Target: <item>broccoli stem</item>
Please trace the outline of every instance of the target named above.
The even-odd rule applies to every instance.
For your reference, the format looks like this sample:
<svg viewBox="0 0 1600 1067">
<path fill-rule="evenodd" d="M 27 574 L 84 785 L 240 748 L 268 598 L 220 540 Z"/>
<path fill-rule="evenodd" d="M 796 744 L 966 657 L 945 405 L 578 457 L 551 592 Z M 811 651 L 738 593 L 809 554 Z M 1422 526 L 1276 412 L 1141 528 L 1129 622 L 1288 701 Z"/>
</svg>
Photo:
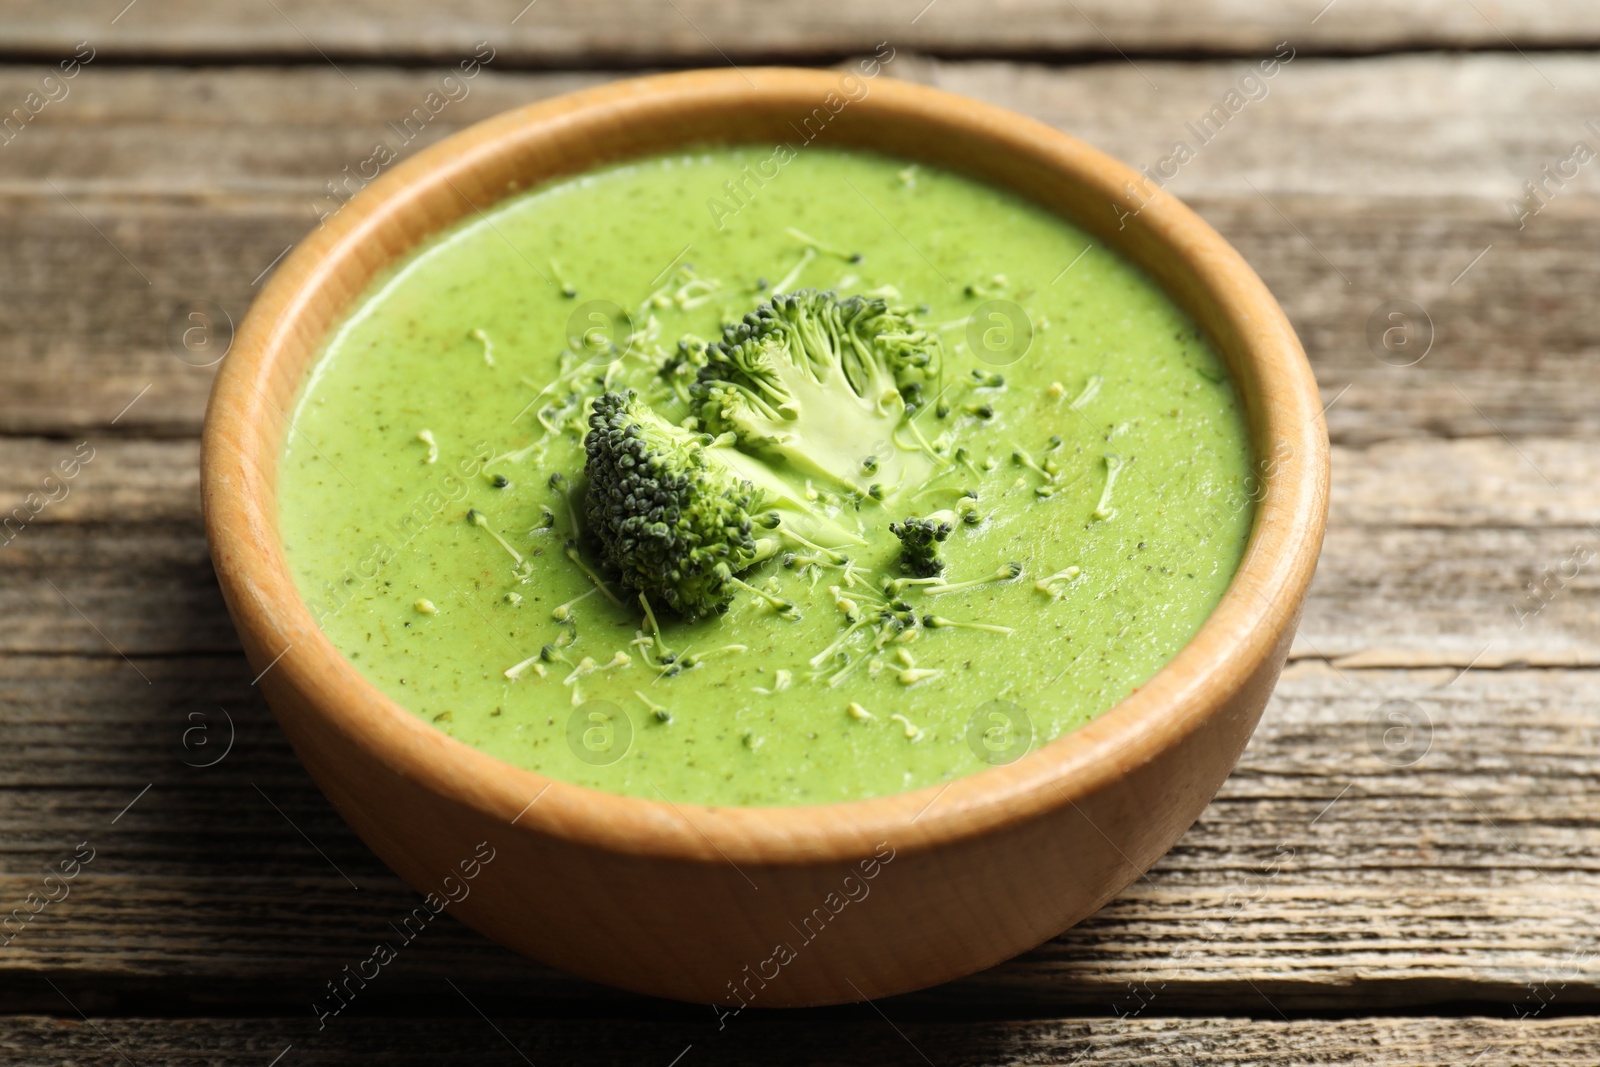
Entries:
<svg viewBox="0 0 1600 1067">
<path fill-rule="evenodd" d="M 758 694 L 770 696 L 789 688 L 792 683 L 792 672 L 785 669 L 775 669 L 773 685 L 769 688 L 760 686 L 751 687 Z"/>
<path fill-rule="evenodd" d="M 911 434 L 915 440 L 915 447 L 934 461 L 937 466 L 948 466 L 949 462 L 928 442 L 916 425 L 914 419 L 907 419 L 904 426 Z M 896 438 L 893 442 L 897 447 L 907 448 Z"/>
<path fill-rule="evenodd" d="M 929 587 L 923 590 L 924 596 L 933 596 L 966 590 L 994 582 L 1008 581 L 1019 577 L 1023 571 L 1022 563 L 1010 562 L 1003 565 L 992 575 L 978 579 Z"/>
<path fill-rule="evenodd" d="M 1098 394 L 1103 383 L 1103 377 L 1097 373 L 1088 378 L 1084 387 L 1077 397 L 1068 406 L 1070 411 L 1080 411 L 1093 401 Z"/>
<path fill-rule="evenodd" d="M 883 584 L 885 594 L 891 597 L 897 597 L 903 589 L 910 587 L 939 586 L 945 586 L 949 584 L 948 580 L 938 575 L 924 578 L 898 578 L 886 580 Z"/>
<path fill-rule="evenodd" d="M 925 627 L 932 628 L 960 628 L 1007 635 L 1014 633 L 1012 628 L 1004 626 L 981 623 L 955 621 L 944 617 L 929 614 L 922 617 L 922 622 Z"/>
<path fill-rule="evenodd" d="M 424 428 L 415 435 L 416 440 L 426 445 L 428 452 L 423 462 L 427 464 L 435 464 L 439 457 L 439 447 L 436 439 L 431 430 Z"/>
<path fill-rule="evenodd" d="M 804 270 L 817 256 L 816 249 L 808 245 L 803 251 L 800 259 L 792 269 L 781 279 L 773 285 L 772 291 L 775 295 L 788 292 L 798 280 Z"/>
<path fill-rule="evenodd" d="M 1093 513 L 1093 519 L 1102 521 L 1111 519 L 1116 513 L 1116 509 L 1110 506 L 1112 491 L 1118 476 L 1126 465 L 1120 456 L 1108 452 L 1103 456 L 1107 472 L 1106 481 L 1099 501 Z"/>
<path fill-rule="evenodd" d="M 1081 572 L 1078 566 L 1070 566 L 1034 583 L 1035 588 L 1055 600 L 1060 598 L 1063 594 L 1065 585 L 1078 577 Z"/>
<path fill-rule="evenodd" d="M 577 297 L 578 291 L 567 279 L 558 263 L 552 257 L 548 262 L 559 286 L 562 295 L 570 300 Z"/>
<path fill-rule="evenodd" d="M 906 716 L 896 713 L 889 716 L 890 720 L 900 723 L 903 727 L 904 735 L 908 740 L 917 741 L 922 735 L 921 729 L 915 726 Z"/>
<path fill-rule="evenodd" d="M 748 651 L 748 646 L 740 644 L 730 644 L 702 652 L 692 653 L 687 653 L 680 659 L 685 669 L 690 669 L 698 665 L 707 659 L 718 655 L 742 653 Z"/>
<path fill-rule="evenodd" d="M 575 542 L 569 540 L 564 546 L 565 554 L 608 600 L 620 608 L 624 607 L 622 601 L 607 588 L 603 580 L 584 562 L 579 553 Z"/>
<path fill-rule="evenodd" d="M 847 664 L 838 671 L 825 679 L 827 685 L 831 688 L 837 688 L 845 679 L 850 674 L 870 657 L 862 656 L 845 663 Z"/>
<path fill-rule="evenodd" d="M 493 343 L 485 331 L 481 328 L 473 328 L 468 335 L 482 345 L 482 356 L 486 365 L 492 367 L 496 365 L 493 356 Z"/>
<path fill-rule="evenodd" d="M 834 641 L 823 650 L 810 658 L 809 663 L 813 669 L 820 668 L 822 664 L 842 648 L 847 641 L 859 630 L 872 624 L 867 620 L 859 619 L 850 624 Z"/>
<path fill-rule="evenodd" d="M 658 677 L 669 677 L 681 672 L 682 668 L 677 655 L 669 650 L 660 654 L 659 659 L 651 659 L 652 638 L 645 636 L 641 633 L 630 643 L 639 650 L 640 656 L 651 669 L 657 672 Z M 662 646 L 656 650 L 661 653 Z"/>
<path fill-rule="evenodd" d="M 793 552 L 785 552 L 781 560 L 782 566 L 787 569 L 804 571 L 808 568 L 815 567 L 834 566 L 836 565 L 832 559 L 819 555 L 804 555 Z"/>
<path fill-rule="evenodd" d="M 552 610 L 552 616 L 556 622 L 567 622 L 571 616 L 571 608 L 576 604 L 597 592 L 601 591 L 597 586 L 561 605 Z"/>
<path fill-rule="evenodd" d="M 541 651 L 503 671 L 503 677 L 512 680 L 516 680 L 530 668 L 537 674 L 542 677 L 546 675 L 547 671 L 543 663 L 543 648 Z"/>
<path fill-rule="evenodd" d="M 1012 457 L 1014 462 L 1038 474 L 1048 482 L 1053 483 L 1057 480 L 1058 472 L 1052 471 L 1041 465 L 1025 450 L 1020 446 L 1014 446 Z"/>
<path fill-rule="evenodd" d="M 520 568 L 525 562 L 523 556 L 496 531 L 492 528 L 484 515 L 475 509 L 469 509 L 467 516 L 467 522 L 483 529 L 509 553 Z"/>
<path fill-rule="evenodd" d="M 641 691 L 636 689 L 634 693 L 652 714 L 656 720 L 662 723 L 669 723 L 673 720 L 671 713 L 665 706 L 655 703 Z"/>
<path fill-rule="evenodd" d="M 848 558 L 842 554 L 815 543 L 782 524 L 777 512 L 772 512 L 768 514 L 773 521 L 773 526 L 779 538 L 793 542 L 801 547 L 811 550 L 834 565 L 839 565 L 848 562 Z M 768 553 L 764 558 L 769 558 L 772 553 Z M 772 539 L 761 539 L 767 541 Z"/>
<path fill-rule="evenodd" d="M 969 498 L 974 500 L 978 497 L 976 491 L 968 488 L 953 486 L 935 486 L 914 495 L 913 499 L 919 499 L 925 496 L 943 493 L 953 494 L 959 498 Z"/>
<path fill-rule="evenodd" d="M 780 616 L 796 620 L 800 617 L 793 602 L 769 593 L 741 580 L 736 576 L 731 576 L 726 580 L 737 587 L 742 588 L 765 601 L 776 610 Z"/>
<path fill-rule="evenodd" d="M 562 497 L 563 502 L 567 504 L 571 529 L 571 535 L 573 542 L 581 539 L 581 529 L 578 506 L 572 496 L 572 488 L 570 480 L 560 472 L 555 472 L 549 477 L 548 486 Z"/>
<path fill-rule="evenodd" d="M 657 651 L 661 656 L 670 655 L 670 650 L 665 644 L 662 638 L 660 627 L 647 596 L 643 592 L 639 592 L 638 598 L 645 617 L 650 625 L 651 635 Z"/>
<path fill-rule="evenodd" d="M 861 262 L 863 258 L 860 253 L 851 253 L 824 243 L 790 226 L 786 231 L 788 235 L 819 252 L 853 263 Z"/>
<path fill-rule="evenodd" d="M 583 657 L 563 681 L 563 685 L 573 686 L 575 690 L 579 682 L 583 677 L 631 665 L 632 659 L 627 653 L 619 650 L 614 655 L 612 660 L 600 665 L 591 657 Z"/>
</svg>

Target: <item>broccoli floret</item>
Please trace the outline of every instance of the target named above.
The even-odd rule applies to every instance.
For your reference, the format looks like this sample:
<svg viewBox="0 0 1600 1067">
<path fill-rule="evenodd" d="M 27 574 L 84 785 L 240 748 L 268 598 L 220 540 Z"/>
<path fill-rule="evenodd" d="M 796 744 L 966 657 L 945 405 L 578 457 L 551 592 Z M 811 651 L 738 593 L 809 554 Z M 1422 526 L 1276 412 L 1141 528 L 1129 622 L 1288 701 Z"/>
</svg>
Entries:
<svg viewBox="0 0 1600 1067">
<path fill-rule="evenodd" d="M 807 532 L 831 544 L 860 543 L 860 539 L 838 525 L 760 463 L 734 449 L 730 438 L 715 438 L 674 425 L 658 415 L 631 390 L 625 394 L 607 392 L 595 400 L 585 441 L 588 488 L 585 499 L 586 523 L 600 543 L 604 563 L 618 573 L 627 587 L 664 602 L 688 618 L 725 611 L 740 583 L 734 576 L 790 545 L 826 553 L 830 551 L 783 524 L 803 519 Z"/>
<path fill-rule="evenodd" d="M 938 556 L 939 545 L 947 539 L 952 529 L 950 522 L 934 518 L 908 517 L 905 522 L 890 522 L 890 530 L 902 542 L 901 565 L 906 572 L 918 578 L 933 578 L 943 573 L 944 563 Z"/>
<path fill-rule="evenodd" d="M 713 434 L 732 432 L 745 450 L 781 458 L 799 469 L 865 495 L 874 484 L 887 499 L 903 486 L 918 484 L 930 473 L 935 459 L 907 417 L 906 392 L 938 372 L 939 343 L 936 336 L 920 329 L 905 310 L 891 307 L 883 299 L 858 296 L 842 299 L 830 291 L 804 290 L 778 295 L 724 330 L 723 340 L 706 346 L 706 362 L 690 390 L 694 413 L 704 429 Z M 867 470 L 864 459 L 876 456 L 875 469 Z"/>
<path fill-rule="evenodd" d="M 675 352 L 664 361 L 658 371 L 659 375 L 685 404 L 691 402 L 687 387 L 696 377 L 700 368 L 705 365 L 705 342 L 690 336 L 678 341 Z"/>
<path fill-rule="evenodd" d="M 605 563 L 620 574 L 626 586 L 660 598 L 683 615 L 696 616 L 724 609 L 734 591 L 728 579 L 755 561 L 757 550 L 751 513 L 759 508 L 760 495 L 753 485 L 706 457 L 703 438 L 667 423 L 630 396 L 607 392 L 595 401 L 586 440 L 588 487 L 584 504 L 589 525 L 600 542 Z"/>
</svg>

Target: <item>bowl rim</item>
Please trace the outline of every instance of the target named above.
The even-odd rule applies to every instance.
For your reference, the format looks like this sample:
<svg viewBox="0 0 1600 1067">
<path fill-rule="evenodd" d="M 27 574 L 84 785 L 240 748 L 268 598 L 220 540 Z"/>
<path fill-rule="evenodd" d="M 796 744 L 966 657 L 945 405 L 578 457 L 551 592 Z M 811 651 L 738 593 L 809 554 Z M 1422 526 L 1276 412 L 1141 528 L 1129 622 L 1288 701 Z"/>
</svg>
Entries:
<svg viewBox="0 0 1600 1067">
<path fill-rule="evenodd" d="M 579 137 L 593 123 L 640 122 L 678 105 L 739 111 L 818 99 L 839 85 L 840 72 L 779 67 L 689 71 L 622 80 L 534 103 L 487 119 L 416 154 L 370 184 L 296 246 L 264 287 L 241 324 L 212 388 L 202 439 L 202 505 L 214 566 L 244 644 L 258 654 L 269 694 L 289 687 L 333 728 L 404 777 L 510 827 L 610 851 L 702 863 L 787 865 L 859 859 L 890 839 L 896 851 L 917 851 L 1000 829 L 1077 803 L 1197 730 L 1280 653 L 1312 577 L 1326 519 L 1328 442 L 1316 383 L 1290 322 L 1257 275 L 1218 233 L 1168 193 L 1131 200 L 1140 173 L 1063 132 L 1012 111 L 926 86 L 884 78 L 854 107 L 986 143 L 1105 195 L 1109 207 L 1142 208 L 1123 222 L 1173 256 L 1174 269 L 1189 272 L 1237 336 L 1236 366 L 1249 366 L 1261 398 L 1249 430 L 1256 452 L 1267 441 L 1287 443 L 1288 454 L 1261 472 L 1263 488 L 1244 558 L 1222 597 L 1199 631 L 1144 685 L 1094 719 L 1010 763 L 910 791 L 854 801 L 792 806 L 714 806 L 601 792 L 513 766 L 443 734 L 369 683 L 322 633 L 292 581 L 277 532 L 276 469 L 290 409 L 274 370 L 286 351 L 320 346 L 326 334 L 299 326 L 304 316 L 326 313 L 336 265 L 355 263 L 374 274 L 480 207 L 460 189 L 482 162 L 521 152 L 554 134 Z M 446 183 L 465 201 L 464 209 L 397 248 L 382 227 L 442 192 Z M 1127 257 L 1094 220 L 1069 218 Z M 310 363 L 288 388 L 291 402 Z"/>
</svg>

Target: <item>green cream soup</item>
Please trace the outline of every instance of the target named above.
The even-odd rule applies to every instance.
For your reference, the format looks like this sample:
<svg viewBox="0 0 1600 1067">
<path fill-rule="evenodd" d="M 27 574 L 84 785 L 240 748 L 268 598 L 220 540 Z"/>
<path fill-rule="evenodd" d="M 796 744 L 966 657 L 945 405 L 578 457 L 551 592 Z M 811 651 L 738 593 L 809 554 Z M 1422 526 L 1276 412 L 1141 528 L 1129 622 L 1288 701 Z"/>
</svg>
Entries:
<svg viewBox="0 0 1600 1067">
<path fill-rule="evenodd" d="M 856 800 L 934 784 L 1008 761 L 1090 720 L 1142 685 L 1193 635 L 1218 601 L 1240 561 L 1252 517 L 1249 446 L 1237 396 L 1222 364 L 1195 324 L 1143 275 L 1100 243 L 1028 201 L 953 174 L 858 152 L 717 148 L 616 166 L 518 195 L 442 234 L 379 281 L 329 341 L 297 400 L 279 479 L 281 533 L 297 584 L 329 638 L 380 689 L 434 727 L 501 760 L 567 781 L 616 793 L 716 805 L 792 805 Z M 817 500 L 860 536 L 845 565 L 779 555 L 749 568 L 727 612 L 689 621 L 655 604 L 657 629 L 605 563 L 584 517 L 584 436 L 595 397 L 631 388 L 674 423 L 689 414 L 684 375 L 662 374 L 685 336 L 711 340 L 775 293 L 807 289 L 883 297 L 939 340 L 940 364 L 918 397 L 911 428 L 932 455 L 923 475 L 884 502 L 816 484 Z M 883 584 L 905 575 L 890 521 L 959 507 L 962 517 L 941 547 L 946 581 L 966 588 Z M 895 602 L 900 623 L 875 622 Z"/>
</svg>

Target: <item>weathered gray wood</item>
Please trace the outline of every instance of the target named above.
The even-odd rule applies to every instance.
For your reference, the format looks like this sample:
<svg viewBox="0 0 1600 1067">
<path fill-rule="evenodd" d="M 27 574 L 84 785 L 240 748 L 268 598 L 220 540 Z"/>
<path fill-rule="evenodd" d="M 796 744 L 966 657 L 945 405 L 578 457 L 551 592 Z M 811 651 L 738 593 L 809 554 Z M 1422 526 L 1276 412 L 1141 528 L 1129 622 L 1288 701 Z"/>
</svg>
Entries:
<svg viewBox="0 0 1600 1067">
<path fill-rule="evenodd" d="M 1346 203 L 1284 198 L 1278 204 L 1322 250 L 1362 283 L 1347 287 L 1270 206 L 1253 199 L 1197 200 L 1194 205 L 1230 238 L 1274 288 L 1301 334 L 1328 399 L 1330 434 L 1339 443 L 1362 444 L 1398 437 L 1592 436 L 1600 432 L 1600 385 L 1590 371 L 1600 338 L 1586 295 L 1600 287 L 1600 267 L 1587 251 L 1600 242 L 1600 218 L 1552 218 L 1539 248 L 1495 248 L 1442 301 L 1422 297 L 1439 334 L 1433 352 L 1416 367 L 1396 368 L 1376 360 L 1364 339 L 1368 319 L 1394 294 L 1417 293 L 1423 280 L 1446 286 L 1440 260 L 1457 270 L 1506 233 L 1497 206 L 1481 204 L 1446 210 L 1368 201 Z M 165 342 L 168 319 L 191 300 L 212 300 L 239 318 L 254 293 L 250 281 L 304 231 L 304 203 L 252 216 L 178 208 L 154 210 L 85 206 L 160 286 L 147 286 L 117 253 L 65 206 L 32 202 L 13 209 L 31 214 L 26 221 L 0 207 L 0 240 L 27 252 L 31 284 L 0 290 L 0 317 L 16 357 L 0 365 L 0 390 L 16 401 L 0 406 L 0 432 L 20 434 L 100 433 L 147 385 L 150 389 L 118 423 L 119 431 L 168 436 L 197 434 L 212 372 L 180 361 Z M 1392 256 L 1376 254 L 1384 241 L 1410 246 Z M 98 292 L 92 303 L 69 302 L 84 286 Z M 226 267 L 201 268 L 207 256 L 228 259 Z M 1522 315 L 1530 305 L 1542 314 L 1531 326 Z"/>
<path fill-rule="evenodd" d="M 1498 205 L 1583 136 L 1600 82 L 1600 67 L 1585 53 L 1395 56 L 1338 60 L 1298 56 L 1261 81 L 1255 95 L 1169 184 L 1179 196 L 1249 193 L 1244 176 L 1263 190 L 1380 198 L 1483 198 Z M 0 152 L 5 192 L 37 192 L 47 176 L 62 188 L 179 200 L 220 193 L 299 197 L 370 153 L 371 143 L 414 109 L 452 68 L 366 69 L 362 89 L 353 92 L 332 69 L 232 67 L 185 70 L 90 65 Z M 884 68 L 891 74 L 1010 107 L 1077 135 L 1135 165 L 1158 163 L 1178 137 L 1197 142 L 1184 124 L 1197 121 L 1256 65 L 1251 61 L 1100 63 L 1077 66 L 930 59 L 905 52 Z M 512 107 L 619 77 L 600 72 L 514 73 L 490 65 L 463 85 L 409 146 L 413 151 L 453 129 Z M 22 99 L 51 67 L 0 66 L 0 102 Z M 1600 178 L 1586 167 L 1560 195 L 1600 193 Z M 230 199 L 209 201 L 217 209 L 239 206 Z"/>
<path fill-rule="evenodd" d="M 0 437 L 0 520 L 10 517 L 13 524 L 0 531 L 0 566 L 4 566 L 8 534 L 13 541 L 28 534 L 9 509 L 23 503 L 35 529 L 57 523 L 131 524 L 153 522 L 197 522 L 199 518 L 199 441 L 110 438 L 97 435 L 56 439 Z M 32 493 L 39 510 L 24 503 Z"/>
<path fill-rule="evenodd" d="M 936 1064 L 946 1067 L 1016 1064 L 1160 1064 L 1201 1062 L 1229 1067 L 1367 1064 L 1450 1067 L 1471 1063 L 1560 1065 L 1592 1063 L 1600 1047 L 1589 1019 L 1410 1018 L 1346 1020 L 1156 1019 L 1129 1022 L 1111 1018 L 971 1023 L 907 1019 L 896 1004 L 882 1018 L 868 1008 L 826 1015 L 737 1018 L 719 1032 L 709 1014 L 671 1021 L 555 1020 L 518 1018 L 473 995 L 492 1023 L 441 982 L 440 1006 L 459 1014 L 444 1018 L 335 1019 L 323 1033 L 301 1019 L 171 1020 L 145 1018 L 13 1018 L 0 1031 L 0 1047 L 16 1067 L 122 1063 L 117 1049 L 136 1062 L 180 1063 L 194 1067 L 268 1061 L 293 1045 L 283 1063 L 367 1061 L 380 1048 L 385 1064 L 668 1063 L 681 1054 L 683 1064 Z M 826 1020 L 827 1041 L 817 1041 L 817 1025 Z"/>
<path fill-rule="evenodd" d="M 1282 1009 L 1387 1007 L 1467 999 L 1508 1007 L 1532 995 L 1523 986 L 1562 983 L 1561 1004 L 1600 1003 L 1599 937 L 1589 919 L 1600 894 L 1600 829 L 1586 800 L 1598 763 L 1591 672 L 1474 670 L 1452 683 L 1457 671 L 1343 671 L 1310 662 L 1290 668 L 1236 774 L 1177 848 L 1101 913 L 1055 941 L 982 975 L 912 998 L 932 1002 L 1030 1003 L 1139 1014 L 1233 1006 L 1254 1012 L 1261 993 Z M 100 851 L 64 901 L 43 913 L 5 950 L 0 987 L 22 1004 L 39 1003 L 24 979 L 35 970 L 127 1000 L 149 979 L 165 988 L 293 1003 L 365 951 L 415 902 L 349 832 L 311 786 L 250 686 L 251 672 L 238 657 L 140 659 L 147 683 L 118 658 L 16 656 L 0 658 L 0 705 L 8 708 L 9 757 L 0 771 L 0 900 L 21 898 L 83 839 Z M 498 951 L 454 923 L 441 923 L 406 951 L 406 964 L 388 982 L 395 995 L 414 996 L 448 974 L 544 997 L 595 997 L 595 989 Z M 223 753 L 231 719 L 236 742 L 213 768 L 196 768 Z M 1412 726 L 1387 718 L 1400 700 Z"/>
<path fill-rule="evenodd" d="M 239 648 L 217 591 L 202 530 L 197 525 L 178 527 L 156 524 L 94 527 L 38 524 L 25 529 L 3 548 L 5 569 L 0 570 L 0 611 L 10 622 L 0 640 L 0 650 L 8 652 L 56 652 L 139 657 L 193 651 L 226 652 Z"/>
<path fill-rule="evenodd" d="M 486 39 L 516 62 L 571 66 L 658 62 L 705 62 L 849 54 L 888 40 L 903 48 L 950 54 L 1126 53 L 1261 49 L 1286 38 L 1322 49 L 1365 51 L 1402 48 L 1543 46 L 1589 42 L 1600 37 L 1600 17 L 1581 0 L 1536 0 L 1475 8 L 1442 0 L 1399 4 L 1375 0 L 1313 0 L 1273 6 L 1245 0 L 1140 0 L 1121 4 L 1110 0 L 1016 0 L 996 7 L 973 0 L 893 0 L 865 5 L 833 0 L 765 4 L 758 9 L 722 0 L 677 0 L 670 4 L 633 0 L 591 6 L 579 0 L 464 0 L 444 10 L 420 0 L 399 3 L 278 0 L 272 5 L 222 5 L 204 0 L 175 0 L 141 4 L 119 15 L 122 4 L 66 7 L 38 0 L 10 6 L 0 25 L 0 38 L 10 50 L 54 54 L 85 38 L 108 53 L 148 57 L 286 56 L 316 61 L 325 56 L 381 59 L 399 55 L 453 58 Z"/>
<path fill-rule="evenodd" d="M 1516 56 L 1295 62 L 1270 82 L 1271 95 L 1241 111 L 1171 184 L 1234 242 L 1279 295 L 1305 342 L 1330 402 L 1330 430 L 1339 442 L 1358 444 L 1397 437 L 1582 436 L 1600 433 L 1600 385 L 1589 371 L 1600 336 L 1587 304 L 1600 282 L 1592 249 L 1600 238 L 1600 170 L 1589 167 L 1520 232 L 1505 204 L 1524 181 L 1567 154 L 1600 87 L 1600 67 L 1580 57 L 1538 54 L 1538 71 Z M 438 71 L 369 71 L 362 92 L 351 92 L 333 71 L 149 71 L 90 67 L 0 154 L 0 236 L 14 252 L 0 279 L 0 322 L 14 357 L 0 365 L 0 432 L 56 435 L 104 429 L 146 384 L 150 389 L 116 426 L 119 433 L 195 434 L 212 371 L 179 361 L 166 338 L 169 318 L 188 301 L 215 301 L 237 319 L 248 305 L 258 275 L 310 226 L 325 182 L 370 153 L 372 145 L 437 82 Z M 1160 91 L 1122 64 L 1060 69 L 989 63 L 900 61 L 896 71 L 1037 114 L 1135 163 L 1154 165 L 1240 74 L 1239 64 L 1140 64 Z M 500 109 L 597 80 L 594 75 L 502 75 L 487 71 L 416 140 L 418 145 Z M 1385 300 L 1412 299 L 1429 312 L 1437 339 L 1427 358 L 1412 368 L 1391 367 L 1375 358 L 1366 338 L 1368 321 Z M 0 69 L 0 93 L 25 94 L 38 71 Z"/>
<path fill-rule="evenodd" d="M 1579 137 L 1600 86 L 1600 66 L 1586 56 L 1535 54 L 1294 62 L 1172 183 L 1255 262 L 1299 326 L 1330 400 L 1335 480 L 1330 538 L 1289 671 L 1238 771 L 1179 846 L 1103 912 L 1061 938 L 987 973 L 891 1004 L 890 1016 L 930 1023 L 965 1004 L 992 1013 L 1070 1009 L 1132 1018 L 906 1030 L 937 1063 L 1207 1059 L 1239 1062 L 1526 1062 L 1593 1061 L 1592 1021 L 1425 1020 L 1264 1023 L 1280 1010 L 1383 1011 L 1466 1000 L 1495 1016 L 1591 1009 L 1600 999 L 1593 914 L 1600 895 L 1600 830 L 1592 805 L 1600 628 L 1592 561 L 1563 576 L 1574 546 L 1596 546 L 1600 390 L 1592 372 L 1600 185 L 1590 167 L 1520 233 L 1503 202 Z M 212 371 L 177 359 L 164 336 L 172 308 L 195 299 L 242 311 L 263 268 L 309 226 L 317 192 L 435 84 L 440 72 L 350 68 L 356 91 L 334 69 L 156 71 L 92 66 L 0 155 L 0 332 L 0 505 L 15 505 L 86 440 L 96 457 L 0 554 L 0 903 L 18 904 L 79 840 L 100 850 L 72 891 L 0 952 L 0 1004 L 76 1020 L 41 975 L 92 1012 L 215 1002 L 281 1010 L 289 1024 L 97 1022 L 132 1052 L 207 1062 L 323 1050 L 330 1059 L 382 1045 L 420 1060 L 513 1053 L 462 1003 L 446 1024 L 345 1020 L 326 1046 L 308 1034 L 308 1000 L 413 901 L 318 796 L 259 700 L 219 602 L 199 530 L 194 441 Z M 818 1059 L 798 1029 L 762 1022 L 751 1046 L 714 1046 L 716 1032 L 507 1023 L 546 999 L 624 1014 L 659 1010 L 516 958 L 447 920 L 408 950 L 369 1008 L 413 1017 L 437 1010 L 454 978 L 535 1058 L 671 1058 Z M 1152 163 L 1244 70 L 1240 64 L 1138 61 L 1069 68 L 900 60 L 896 71 L 1038 114 L 1136 163 Z M 1439 333 L 1429 358 L 1409 369 L 1379 363 L 1363 336 L 1374 307 L 1395 296 L 1425 304 Z M 488 73 L 417 144 L 495 111 L 604 77 Z M 16 1021 L 0 1045 L 24 1062 L 121 1061 L 78 1023 Z M 206 19 L 172 27 L 185 4 L 138 4 L 116 24 L 153 20 L 117 48 L 210 48 Z M 1339 0 L 1309 40 L 1340 15 L 1377 41 L 1402 19 L 1454 34 L 1473 11 L 1414 6 L 1401 16 Z M 859 1010 L 826 1058 L 922 1061 L 867 1009 Z M 443 54 L 481 12 L 470 3 L 425 46 Z M 0 67 L 0 103 L 29 91 L 40 70 Z M 1483 10 L 1507 30 L 1558 9 Z M 1162 1019 L 1195 1010 L 1253 1014 L 1256 1021 Z M 1151 21 L 1146 33 L 1172 35 L 1197 7 Z M 230 715 L 237 741 L 220 764 L 198 768 L 221 750 Z M 279 0 L 304 30 L 318 12 Z M 965 10 L 944 0 L 916 24 Z M 1589 33 L 1571 18 L 1539 32 Z M 265 52 L 299 46 L 262 35 Z"/>
</svg>

